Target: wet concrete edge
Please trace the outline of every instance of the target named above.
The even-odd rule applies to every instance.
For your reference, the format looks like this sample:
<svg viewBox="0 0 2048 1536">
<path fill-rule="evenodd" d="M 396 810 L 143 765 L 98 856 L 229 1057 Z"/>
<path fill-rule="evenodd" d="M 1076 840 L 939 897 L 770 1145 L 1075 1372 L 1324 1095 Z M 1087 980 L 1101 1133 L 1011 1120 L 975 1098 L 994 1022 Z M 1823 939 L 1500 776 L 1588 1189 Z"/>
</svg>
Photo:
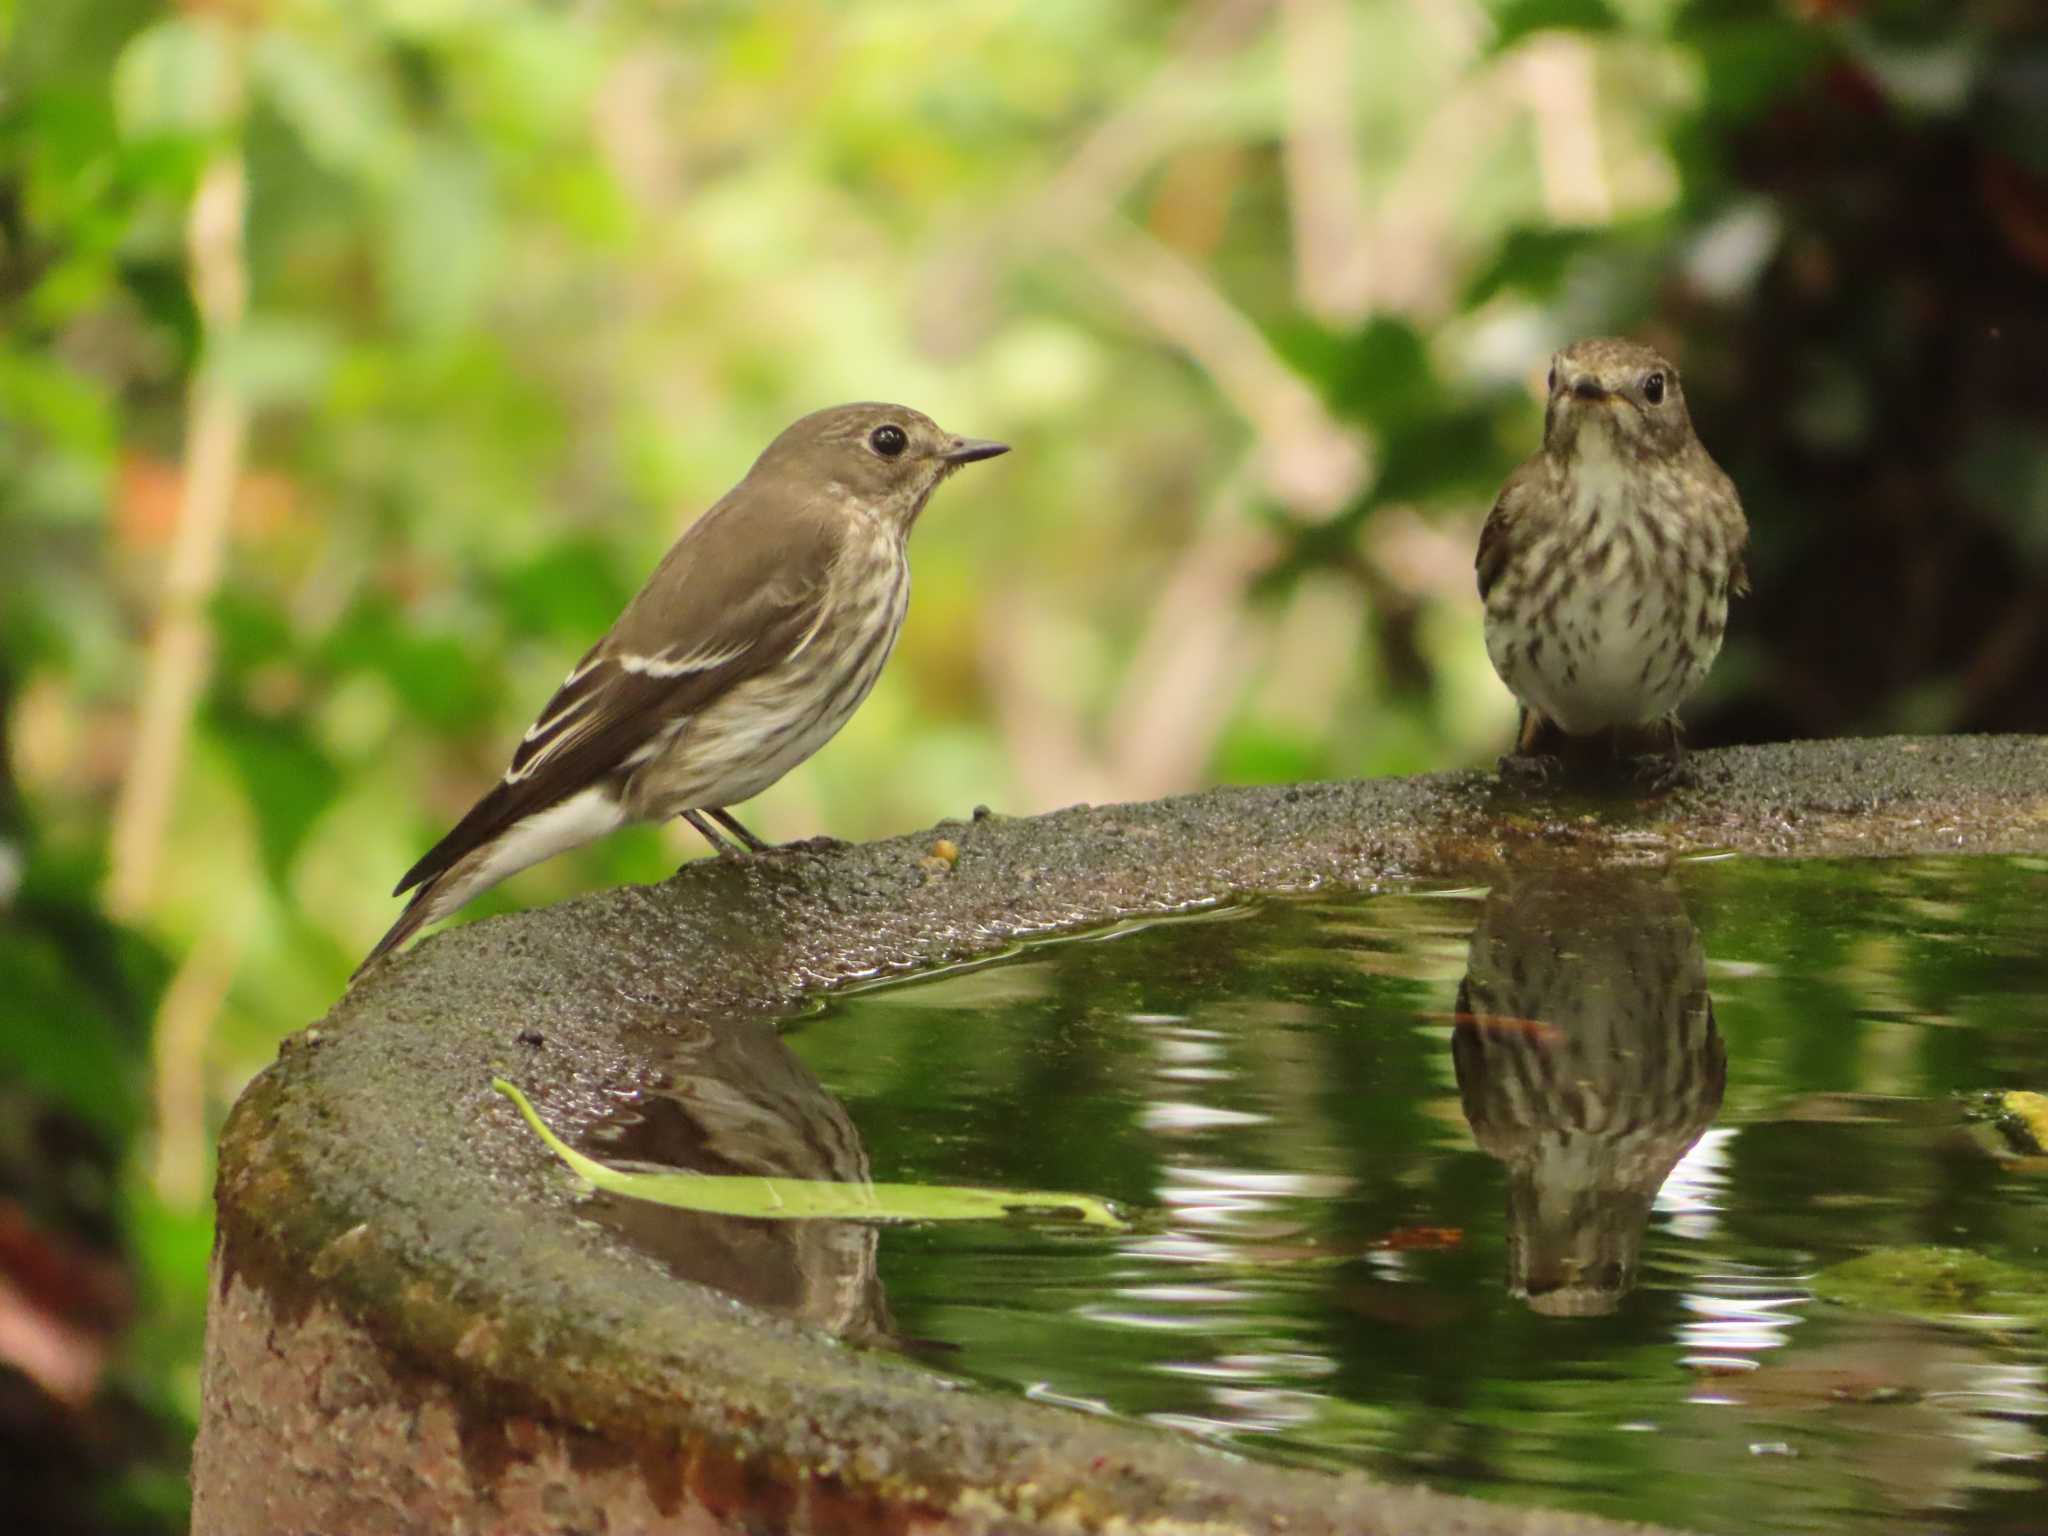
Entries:
<svg viewBox="0 0 2048 1536">
<path fill-rule="evenodd" d="M 1216 791 L 1138 805 L 962 821 L 871 845 L 688 868 L 660 886 L 618 889 L 449 931 L 370 975 L 248 1088 L 222 1141 L 216 1283 L 256 1288 L 277 1320 L 339 1309 L 408 1369 L 449 1385 L 462 1406 L 465 1445 L 488 1448 L 497 1423 L 532 1417 L 598 1436 L 659 1478 L 680 1457 L 738 1469 L 762 1488 L 824 1478 L 896 1509 L 1032 1528 L 1099 1528 L 1130 1517 L 1160 1528 L 1566 1532 L 1620 1527 L 1319 1474 L 1247 1465 L 1174 1438 L 992 1394 L 937 1390 L 928 1372 L 887 1354 L 858 1351 L 676 1280 L 576 1214 L 576 1190 L 487 1082 L 508 1074 L 570 1138 L 647 1073 L 622 1042 L 667 1016 L 786 1012 L 831 985 L 998 953 L 1024 939 L 1266 892 L 1380 888 L 1418 878 L 1481 879 L 1524 856 L 1649 859 L 1716 849 L 1768 856 L 2048 853 L 2048 738 L 1955 738 L 1801 744 L 1700 754 L 1698 787 L 1654 803 L 1617 805 L 1506 793 L 1483 774 Z M 931 855 L 941 837 L 957 847 L 956 863 Z M 476 1449 L 472 1469 L 488 1480 L 492 1456 Z"/>
</svg>

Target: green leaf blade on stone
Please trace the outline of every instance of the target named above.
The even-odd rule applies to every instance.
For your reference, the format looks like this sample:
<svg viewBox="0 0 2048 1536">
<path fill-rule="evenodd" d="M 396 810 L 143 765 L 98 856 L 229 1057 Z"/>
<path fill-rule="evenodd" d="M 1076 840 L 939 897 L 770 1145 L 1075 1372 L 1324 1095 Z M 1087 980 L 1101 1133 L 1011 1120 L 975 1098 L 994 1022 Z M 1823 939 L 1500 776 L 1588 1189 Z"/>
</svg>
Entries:
<svg viewBox="0 0 2048 1536">
<path fill-rule="evenodd" d="M 683 1172 L 638 1172 L 610 1167 L 573 1150 L 548 1127 L 520 1090 L 503 1078 L 492 1078 L 492 1088 L 511 1101 L 536 1134 L 580 1179 L 607 1193 L 693 1211 L 774 1220 L 834 1219 L 893 1223 L 931 1221 L 1004 1220 L 1024 1211 L 1046 1214 L 1069 1213 L 1082 1224 L 1120 1230 L 1127 1225 L 1106 1201 L 1082 1194 L 891 1183 L 856 1183 Z"/>
</svg>

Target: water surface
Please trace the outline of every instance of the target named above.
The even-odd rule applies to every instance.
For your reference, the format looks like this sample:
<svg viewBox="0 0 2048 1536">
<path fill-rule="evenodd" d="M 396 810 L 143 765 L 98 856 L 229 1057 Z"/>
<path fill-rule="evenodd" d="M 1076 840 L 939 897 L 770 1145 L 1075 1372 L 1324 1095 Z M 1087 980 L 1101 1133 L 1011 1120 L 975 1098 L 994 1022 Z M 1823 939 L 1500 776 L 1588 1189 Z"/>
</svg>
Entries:
<svg viewBox="0 0 2048 1536">
<path fill-rule="evenodd" d="M 627 1108 L 587 1151 L 721 1170 L 1085 1190 L 1127 1203 L 1138 1224 L 1122 1235 L 1029 1224 L 873 1229 L 832 1222 L 792 1226 L 608 1209 L 674 1269 L 1003 1390 L 1174 1428 L 1254 1457 L 1348 1469 L 1465 1493 L 1727 1532 L 2037 1532 L 2048 1528 L 2048 1347 L 2026 1327 L 1947 1326 L 1818 1303 L 1804 1283 L 1819 1268 L 1889 1245 L 1945 1243 L 2048 1271 L 2048 1171 L 1995 1155 L 1997 1136 L 1968 1116 L 1983 1091 L 2048 1086 L 2048 863 L 1958 860 L 1849 864 L 1699 863 L 1670 872 L 1527 873 L 1498 889 L 1261 903 L 1037 947 L 1000 962 L 848 996 L 784 1029 L 730 1032 L 680 1054 L 668 1090 Z"/>
</svg>

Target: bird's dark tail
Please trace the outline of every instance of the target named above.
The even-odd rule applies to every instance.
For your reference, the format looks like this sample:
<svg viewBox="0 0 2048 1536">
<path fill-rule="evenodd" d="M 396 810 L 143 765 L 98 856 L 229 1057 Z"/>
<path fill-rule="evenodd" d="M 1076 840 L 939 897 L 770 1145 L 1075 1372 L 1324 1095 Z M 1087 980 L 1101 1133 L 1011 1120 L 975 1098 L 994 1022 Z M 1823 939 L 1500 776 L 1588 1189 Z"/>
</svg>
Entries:
<svg viewBox="0 0 2048 1536">
<path fill-rule="evenodd" d="M 373 967 L 382 958 L 402 945 L 420 929 L 443 913 L 436 899 L 443 882 L 440 876 L 419 886 L 398 919 L 369 952 L 350 977 L 351 985 Z"/>
<path fill-rule="evenodd" d="M 613 787 L 601 782 L 542 810 L 526 814 L 450 858 L 446 853 L 458 836 L 453 833 L 401 883 L 400 890 L 413 886 L 411 900 L 397 921 L 368 954 L 352 981 L 428 924 L 453 914 L 477 895 L 535 863 L 610 833 L 627 819 Z M 470 826 L 467 817 L 457 833 Z M 422 868 L 432 871 L 420 878 Z"/>
</svg>

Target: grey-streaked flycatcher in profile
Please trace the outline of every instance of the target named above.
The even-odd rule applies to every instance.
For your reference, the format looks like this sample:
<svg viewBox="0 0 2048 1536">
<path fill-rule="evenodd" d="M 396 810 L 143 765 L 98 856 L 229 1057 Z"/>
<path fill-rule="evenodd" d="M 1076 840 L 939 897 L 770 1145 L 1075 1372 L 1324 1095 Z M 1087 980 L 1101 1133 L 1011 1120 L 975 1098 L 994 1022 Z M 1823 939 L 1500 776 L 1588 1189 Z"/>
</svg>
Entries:
<svg viewBox="0 0 2048 1536">
<path fill-rule="evenodd" d="M 1631 738 L 1664 733 L 1667 754 L 1659 777 L 1676 778 L 1683 759 L 1676 709 L 1703 681 L 1722 645 L 1730 596 L 1746 593 L 1746 523 L 1736 488 L 1700 443 L 1689 417 L 1676 368 L 1649 347 L 1616 338 L 1576 342 L 1556 354 L 1549 375 L 1543 447 L 1508 478 L 1483 528 L 1476 562 L 1490 661 L 1523 708 L 1516 750 L 1526 760 L 1566 739 L 1612 735 L 1617 751 Z"/>
<path fill-rule="evenodd" d="M 409 904 L 356 974 L 417 932 L 518 871 L 631 823 L 684 816 L 723 856 L 767 847 L 725 809 L 758 794 L 816 752 L 839 730 L 871 690 L 900 631 L 909 596 L 906 538 L 934 490 L 958 467 L 1007 452 L 1006 444 L 951 436 L 922 414 L 898 405 L 860 402 L 820 411 L 795 422 L 768 447 L 743 480 L 682 535 L 609 631 L 578 663 L 526 733 L 501 780 L 399 882 L 395 894 L 414 891 Z"/>
</svg>

